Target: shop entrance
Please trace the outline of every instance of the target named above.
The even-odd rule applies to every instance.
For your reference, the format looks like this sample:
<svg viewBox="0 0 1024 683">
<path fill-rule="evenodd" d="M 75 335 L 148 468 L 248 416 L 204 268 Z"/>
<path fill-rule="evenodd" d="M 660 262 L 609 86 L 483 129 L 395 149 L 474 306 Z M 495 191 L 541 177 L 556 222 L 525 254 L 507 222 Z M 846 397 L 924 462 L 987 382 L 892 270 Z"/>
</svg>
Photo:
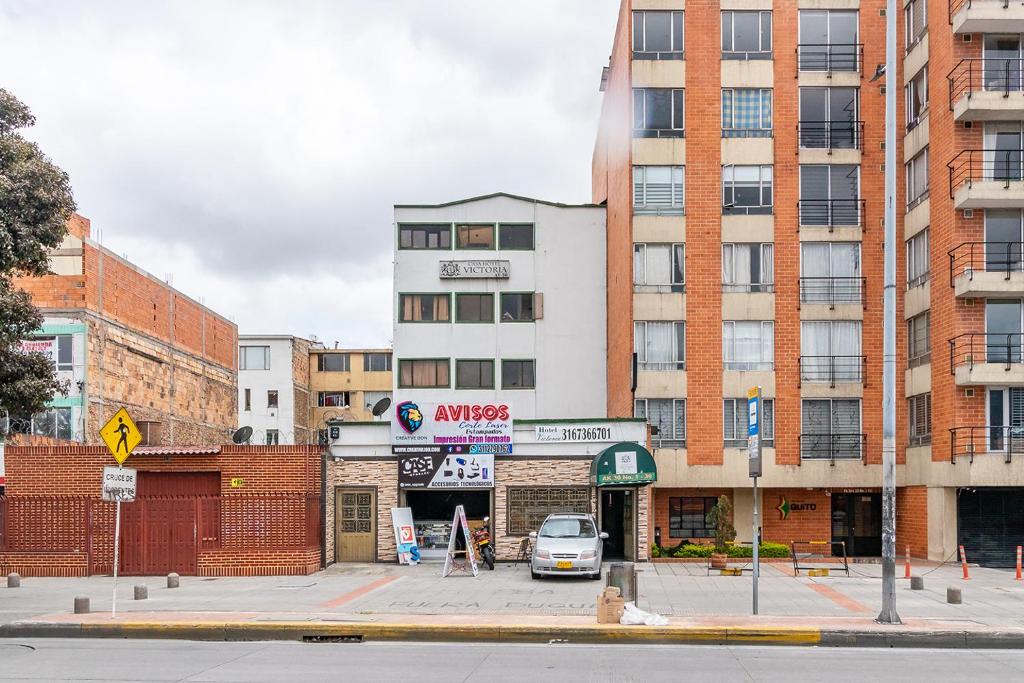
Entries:
<svg viewBox="0 0 1024 683">
<path fill-rule="evenodd" d="M 845 542 L 847 555 L 853 557 L 877 557 L 881 555 L 882 509 L 880 493 L 832 493 L 832 542 Z"/>
<path fill-rule="evenodd" d="M 451 532 L 452 521 L 457 505 L 463 505 L 470 528 L 476 528 L 481 524 L 484 517 L 491 515 L 491 489 L 480 490 L 448 489 L 444 490 L 405 490 L 406 505 L 411 509 L 417 542 L 422 559 L 426 561 L 444 561 Z M 457 538 L 458 547 L 462 548 L 462 538 L 460 534 Z"/>
<path fill-rule="evenodd" d="M 636 493 L 635 489 L 619 489 L 599 488 L 599 530 L 609 535 L 604 541 L 603 560 L 625 559 L 631 561 L 635 559 L 635 505 Z"/>
<path fill-rule="evenodd" d="M 376 558 L 376 490 L 368 488 L 337 488 L 335 494 L 335 562 L 373 562 Z"/>
</svg>

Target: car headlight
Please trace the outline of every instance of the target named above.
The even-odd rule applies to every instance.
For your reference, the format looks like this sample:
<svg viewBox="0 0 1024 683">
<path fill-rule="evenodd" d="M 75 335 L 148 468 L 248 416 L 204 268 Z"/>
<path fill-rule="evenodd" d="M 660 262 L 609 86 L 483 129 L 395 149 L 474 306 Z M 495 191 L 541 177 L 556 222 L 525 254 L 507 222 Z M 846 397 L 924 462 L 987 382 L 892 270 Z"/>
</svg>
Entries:
<svg viewBox="0 0 1024 683">
<path fill-rule="evenodd" d="M 596 555 L 595 551 L 582 551 L 579 557 L 580 560 L 590 560 L 595 559 Z"/>
<path fill-rule="evenodd" d="M 551 559 L 550 551 L 538 549 L 535 554 L 536 559 L 549 560 Z"/>
</svg>

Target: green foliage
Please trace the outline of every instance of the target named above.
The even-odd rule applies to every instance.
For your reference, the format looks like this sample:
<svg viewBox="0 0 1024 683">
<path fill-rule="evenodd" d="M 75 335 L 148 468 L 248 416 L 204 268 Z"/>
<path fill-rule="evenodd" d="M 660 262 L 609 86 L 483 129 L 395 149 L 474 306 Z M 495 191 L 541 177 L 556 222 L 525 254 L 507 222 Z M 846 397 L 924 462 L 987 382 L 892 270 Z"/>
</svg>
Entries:
<svg viewBox="0 0 1024 683">
<path fill-rule="evenodd" d="M 678 547 L 673 553 L 673 557 L 684 558 L 708 558 L 714 550 L 713 546 L 709 545 L 685 544 Z"/>
<path fill-rule="evenodd" d="M 27 106 L 5 90 L 0 89 L 0 408 L 13 416 L 26 416 L 41 411 L 56 393 L 67 394 L 67 384 L 56 381 L 52 362 L 42 354 L 21 352 L 20 341 L 42 325 L 42 319 L 27 294 L 14 286 L 13 277 L 21 275 L 42 276 L 49 272 L 49 250 L 59 246 L 67 233 L 67 222 L 75 207 L 67 174 L 48 159 L 36 144 L 25 139 L 18 131 L 34 124 L 34 118 Z"/>
<path fill-rule="evenodd" d="M 736 532 L 731 520 L 732 516 L 732 506 L 727 496 L 722 495 L 706 516 L 706 523 L 714 528 L 714 545 L 716 552 L 723 553 L 727 551 L 727 546 L 735 540 Z"/>
<path fill-rule="evenodd" d="M 662 549 L 656 544 L 652 542 L 651 550 L 651 554 L 652 558 L 657 558 L 662 557 Z"/>
<path fill-rule="evenodd" d="M 673 557 L 682 558 L 707 558 L 717 552 L 714 546 L 709 544 L 683 544 L 670 551 L 662 551 Z M 783 544 L 775 543 L 762 543 L 759 547 L 759 556 L 763 558 L 781 558 L 788 557 L 790 553 L 789 547 Z M 726 546 L 724 553 L 733 558 L 751 558 L 753 553 L 752 546 L 743 544 L 731 544 Z"/>
</svg>

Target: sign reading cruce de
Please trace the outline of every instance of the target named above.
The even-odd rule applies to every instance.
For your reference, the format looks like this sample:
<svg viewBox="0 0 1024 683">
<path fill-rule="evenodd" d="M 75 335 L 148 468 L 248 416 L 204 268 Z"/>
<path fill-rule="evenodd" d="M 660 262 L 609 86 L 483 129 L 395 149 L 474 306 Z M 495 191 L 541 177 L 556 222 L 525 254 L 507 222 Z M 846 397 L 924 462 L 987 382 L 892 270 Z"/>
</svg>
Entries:
<svg viewBox="0 0 1024 683">
<path fill-rule="evenodd" d="M 105 466 L 103 471 L 102 492 L 102 500 L 113 502 L 132 502 L 136 499 L 137 483 L 137 470 L 123 467 Z"/>
<path fill-rule="evenodd" d="M 634 442 L 620 442 L 602 451 L 592 462 L 590 474 L 591 483 L 597 486 L 618 485 L 649 484 L 657 481 L 657 468 L 653 457 L 647 449 Z"/>
</svg>

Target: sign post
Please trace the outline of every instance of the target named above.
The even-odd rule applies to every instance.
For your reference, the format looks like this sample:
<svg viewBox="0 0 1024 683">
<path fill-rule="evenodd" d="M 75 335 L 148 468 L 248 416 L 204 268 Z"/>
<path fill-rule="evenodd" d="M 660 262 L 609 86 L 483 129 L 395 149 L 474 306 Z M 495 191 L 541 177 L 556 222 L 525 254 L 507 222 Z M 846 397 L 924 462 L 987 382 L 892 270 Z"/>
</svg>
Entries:
<svg viewBox="0 0 1024 683">
<path fill-rule="evenodd" d="M 135 497 L 137 474 L 135 470 L 124 469 L 122 465 L 142 439 L 141 434 L 126 410 L 122 408 L 99 430 L 99 435 L 118 464 L 118 468 L 108 467 L 104 468 L 103 489 L 103 499 L 116 501 L 113 562 L 112 617 L 116 617 L 116 605 L 119 556 L 119 544 L 121 520 L 121 501 L 132 502 Z"/>
<path fill-rule="evenodd" d="M 762 473 L 762 448 L 760 436 L 761 406 L 761 386 L 748 389 L 748 470 L 753 482 L 753 504 L 752 513 L 753 529 L 752 610 L 754 615 L 758 615 L 759 546 L 760 542 L 759 506 L 757 483 L 758 478 Z"/>
</svg>

